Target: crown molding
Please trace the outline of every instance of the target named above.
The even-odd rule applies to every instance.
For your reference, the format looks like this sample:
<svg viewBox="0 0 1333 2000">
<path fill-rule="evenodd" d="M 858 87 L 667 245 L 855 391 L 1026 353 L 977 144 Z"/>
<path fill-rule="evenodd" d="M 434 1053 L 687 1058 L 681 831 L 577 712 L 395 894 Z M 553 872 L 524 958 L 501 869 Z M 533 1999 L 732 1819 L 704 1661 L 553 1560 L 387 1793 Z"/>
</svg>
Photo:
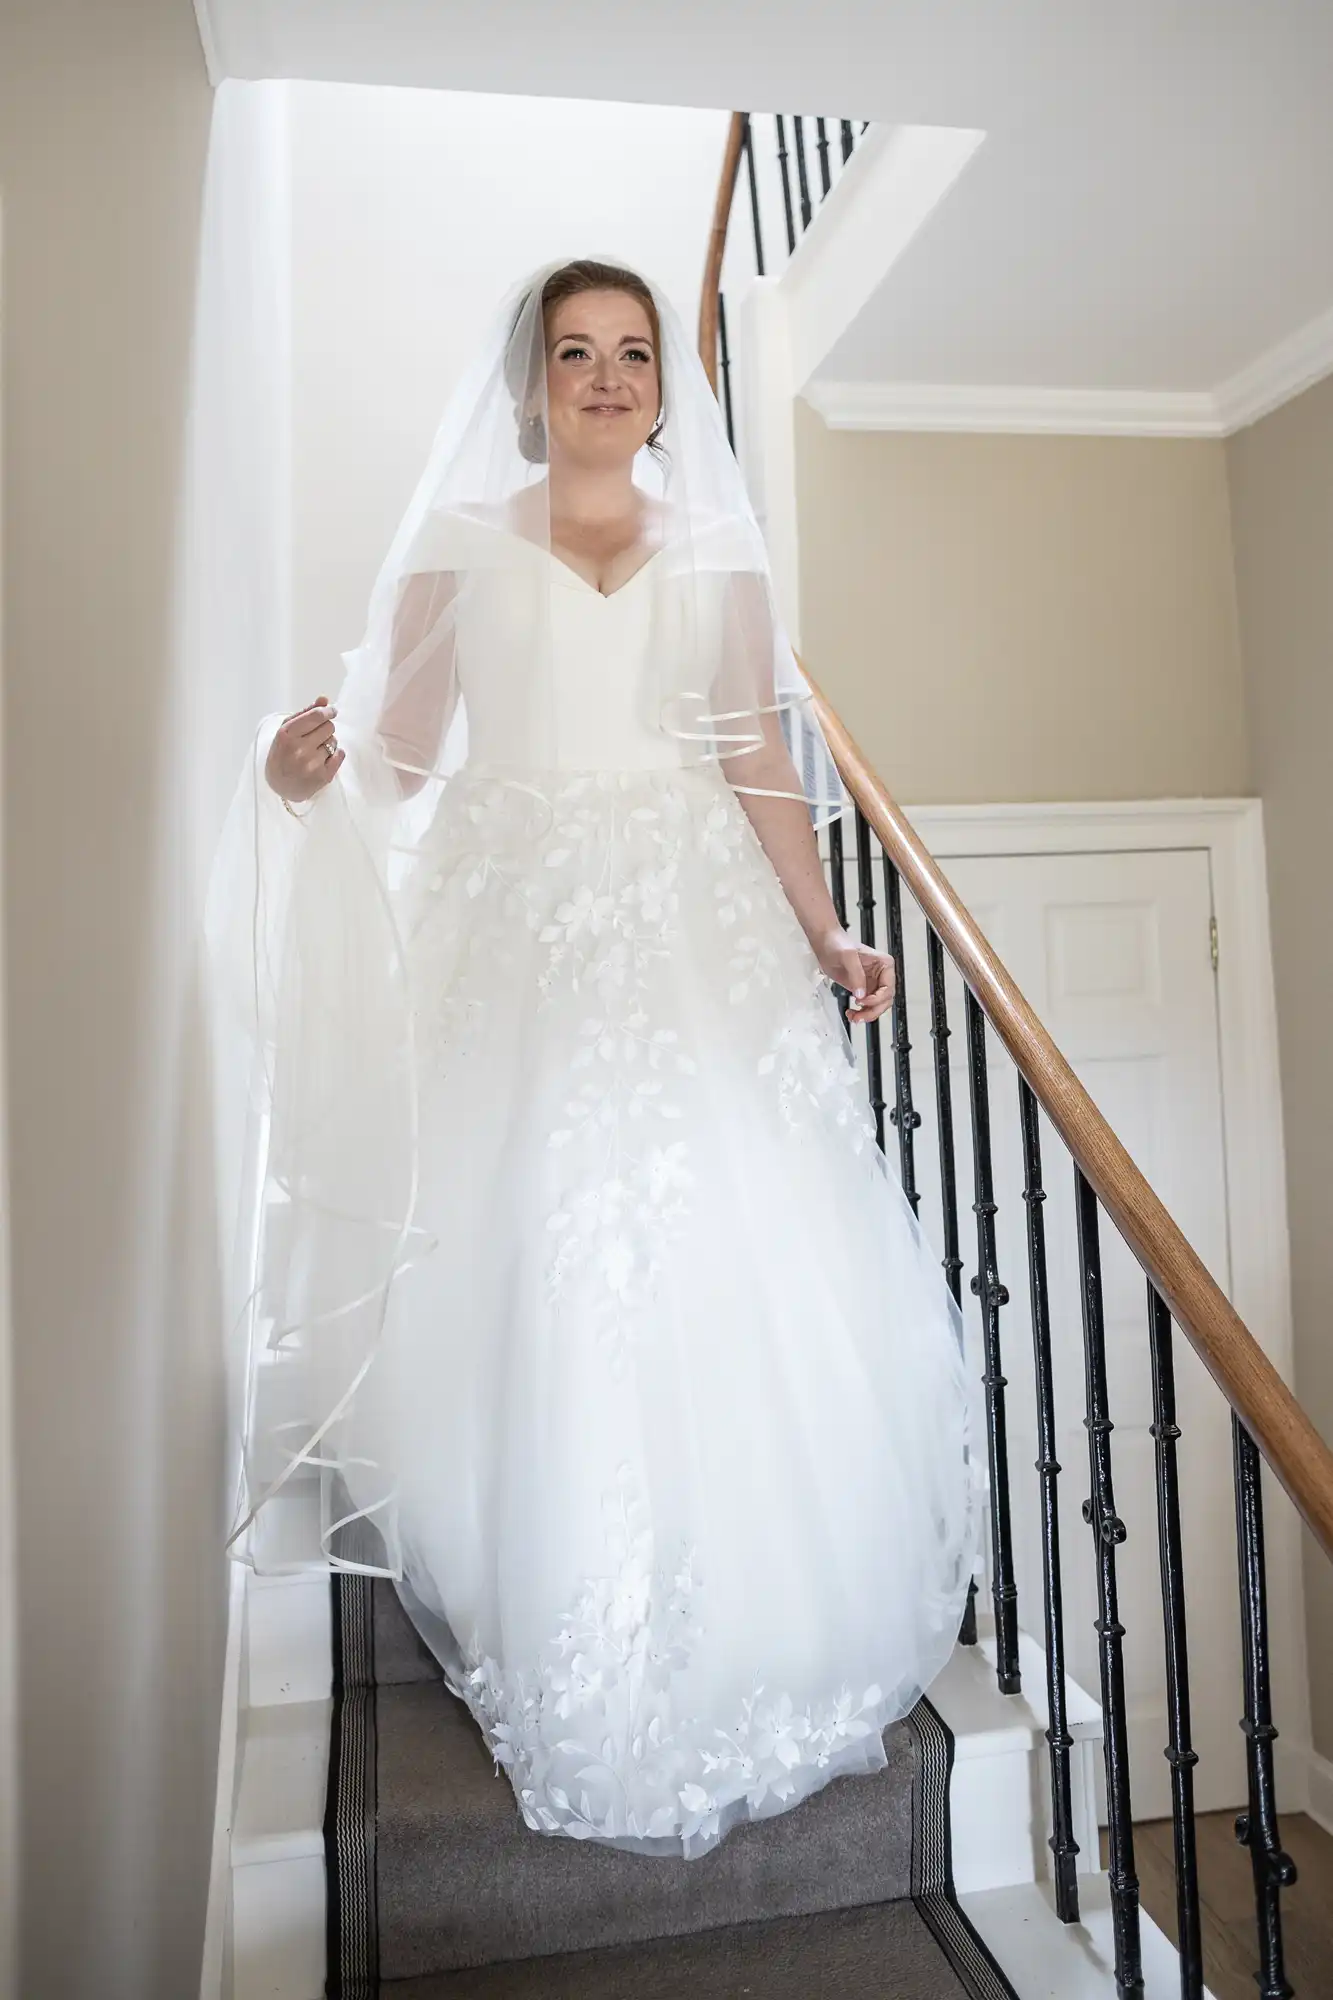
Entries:
<svg viewBox="0 0 1333 2000">
<path fill-rule="evenodd" d="M 1109 391 L 871 382 L 813 382 L 802 393 L 831 429 L 1208 437 L 1221 435 L 1217 404 L 1209 393 Z"/>
<path fill-rule="evenodd" d="M 1214 395 L 1225 436 L 1259 420 L 1333 372 L 1333 308 L 1279 342 L 1217 388 Z"/>
<path fill-rule="evenodd" d="M 1206 438 L 1224 438 L 1278 408 L 1333 371 L 1333 309 L 1275 345 L 1213 391 L 1118 391 L 889 382 L 813 381 L 801 393 L 831 429 L 851 430 Z"/>
</svg>

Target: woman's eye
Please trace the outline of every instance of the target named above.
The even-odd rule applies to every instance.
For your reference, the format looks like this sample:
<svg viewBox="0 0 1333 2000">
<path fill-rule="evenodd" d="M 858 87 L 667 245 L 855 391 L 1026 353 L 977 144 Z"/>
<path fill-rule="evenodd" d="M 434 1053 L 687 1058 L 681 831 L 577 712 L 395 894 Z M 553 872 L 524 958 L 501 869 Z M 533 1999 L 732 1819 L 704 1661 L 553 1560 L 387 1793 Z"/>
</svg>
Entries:
<svg viewBox="0 0 1333 2000">
<path fill-rule="evenodd" d="M 651 363 L 652 357 L 650 352 L 642 348 L 626 349 L 626 359 L 647 363 Z"/>
<path fill-rule="evenodd" d="M 560 358 L 563 360 L 581 358 L 587 358 L 587 349 L 580 347 L 574 347 L 561 351 Z"/>
</svg>

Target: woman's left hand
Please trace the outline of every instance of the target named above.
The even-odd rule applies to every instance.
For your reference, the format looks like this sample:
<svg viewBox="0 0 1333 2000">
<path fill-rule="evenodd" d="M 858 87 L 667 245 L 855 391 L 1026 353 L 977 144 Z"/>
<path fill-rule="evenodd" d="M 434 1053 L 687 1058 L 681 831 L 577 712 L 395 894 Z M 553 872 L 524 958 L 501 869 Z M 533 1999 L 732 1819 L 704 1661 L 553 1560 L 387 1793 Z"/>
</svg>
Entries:
<svg viewBox="0 0 1333 2000">
<path fill-rule="evenodd" d="M 828 977 L 852 994 L 847 1017 L 859 1025 L 879 1019 L 891 1006 L 896 992 L 896 973 L 893 957 L 856 942 L 845 929 L 838 929 L 814 944 L 819 964 Z"/>
</svg>

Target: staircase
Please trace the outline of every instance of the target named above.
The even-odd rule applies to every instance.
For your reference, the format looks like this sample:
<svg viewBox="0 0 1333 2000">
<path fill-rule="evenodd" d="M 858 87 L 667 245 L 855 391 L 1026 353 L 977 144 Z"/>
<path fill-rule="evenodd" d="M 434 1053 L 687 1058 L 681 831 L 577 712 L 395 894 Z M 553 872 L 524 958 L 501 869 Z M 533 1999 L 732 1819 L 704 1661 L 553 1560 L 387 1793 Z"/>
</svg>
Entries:
<svg viewBox="0 0 1333 2000">
<path fill-rule="evenodd" d="M 1092 2000 L 1110 1995 L 1205 2000 L 1194 1831 L 1188 1637 L 1180 1526 L 1172 1323 L 1194 1344 L 1232 1412 L 1249 1807 L 1236 1829 L 1252 1860 L 1260 1995 L 1285 2000 L 1280 1894 L 1294 1874 L 1280 1844 L 1275 1789 L 1260 1460 L 1274 1472 L 1326 1554 L 1333 1555 L 1333 1457 L 1128 1156 L 835 714 L 816 703 L 854 804 L 828 831 L 826 858 L 837 908 L 898 960 L 901 994 L 891 1022 L 854 1033 L 881 1144 L 895 1148 L 904 1187 L 917 1207 L 914 1092 L 925 1095 L 906 1032 L 906 990 L 929 991 L 944 1268 L 961 1303 L 963 1262 L 954 1118 L 971 1121 L 973 1257 L 987 1399 L 991 1532 L 984 1598 L 926 1703 L 886 1735 L 887 1768 L 872 1777 L 839 1779 L 790 1813 L 739 1828 L 701 1862 L 652 1859 L 527 1831 L 467 1712 L 449 1693 L 386 1584 L 357 1576 L 281 1575 L 283 1544 L 318 1500 L 300 1477 L 265 1511 L 268 1546 L 240 1589 L 232 1693 L 240 1718 L 223 2000 L 425 2000 L 539 1994 L 554 2000 L 838 1996 L 840 2000 Z M 1118 1228 L 1146 1277 L 1141 1364 L 1152 1384 L 1163 1637 L 1170 1703 L 1169 1763 L 1177 1871 L 1177 1949 L 1139 1908 L 1116 1550 L 1125 1534 L 1115 1503 L 1099 1230 Z M 1098 1684 L 1095 1698 L 1066 1672 L 1051 1357 L 1042 1202 L 1056 1167 L 1075 1176 L 1085 1358 L 1086 1520 L 1097 1584 Z M 996 1267 L 987 1038 L 998 1038 L 1019 1072 L 1042 1541 L 1041 1597 L 1018 1604 L 1010 1521 L 1004 1361 L 1010 1293 Z M 709 251 L 700 347 L 730 406 L 726 320 L 719 284 L 736 186 L 745 166 L 757 268 L 764 270 L 754 121 L 734 118 Z M 788 251 L 810 227 L 863 136 L 844 120 L 817 121 L 813 166 L 802 120 L 776 121 Z M 925 918 L 926 965 L 903 962 L 903 890 Z M 965 982 L 965 1019 L 950 1026 L 945 1002 L 945 955 Z M 1038 1106 L 1069 1155 L 1042 1165 Z M 1099 1818 L 1107 1825 L 1110 1867 L 1100 1869 Z"/>
<path fill-rule="evenodd" d="M 1048 1954 L 1060 1931 L 1038 1885 L 1049 1828 L 1040 1810 L 1045 1712 L 995 1691 L 992 1643 L 960 1648 L 931 1694 L 930 1710 L 888 1732 L 889 1765 L 872 1778 L 839 1780 L 789 1814 L 737 1829 L 703 1864 L 651 1859 L 529 1834 L 467 1713 L 448 1692 L 388 1585 L 356 1577 L 247 1576 L 244 1606 L 244 1712 L 240 1783 L 232 1836 L 232 2000 L 316 2000 L 325 1990 L 326 1952 L 342 1967 L 332 1993 L 376 1992 L 367 1968 L 377 1965 L 381 1991 L 411 2000 L 456 1994 L 743 1994 L 881 1994 L 885 1967 L 908 1961 L 921 1969 L 920 1995 L 1006 1995 L 981 1943 L 996 1926 L 1050 1932 L 1029 1956 Z M 1070 1688 L 1076 1808 L 1083 1852 L 1096 1857 L 1095 1766 L 1102 1734 L 1097 1704 Z M 298 1494 L 271 1508 L 269 1560 L 314 1494 Z M 1040 1656 L 1025 1638 L 1024 1657 L 1040 1686 Z M 964 1960 L 961 1975 L 943 1957 L 946 1947 Z M 378 1872 L 381 1897 L 364 1893 Z"/>
<path fill-rule="evenodd" d="M 354 1578 L 246 1574 L 242 1610 L 240 1778 L 231 1833 L 231 2000 L 321 2000 L 331 1944 L 344 1967 L 333 1994 L 375 1993 L 366 1967 L 378 1962 L 381 1993 L 407 2000 L 459 1995 L 638 1996 L 843 1995 L 1019 1994 L 1021 2000 L 1089 2000 L 1115 1992 L 1107 1878 L 1097 1871 L 1096 1774 L 1102 1755 L 1101 1709 L 1081 1688 L 1067 1687 L 1073 1816 L 1082 1859 L 1082 1922 L 1071 1935 L 1056 1917 L 1048 1875 L 1052 1827 L 1046 1799 L 1047 1715 L 1041 1695 L 1000 1696 L 986 1618 L 976 1647 L 961 1646 L 929 1696 L 940 1725 L 892 1730 L 888 1767 L 872 1778 L 840 1780 L 787 1816 L 738 1829 L 705 1864 L 661 1862 L 528 1834 L 467 1715 L 446 1690 L 387 1586 Z M 363 1802 L 368 1783 L 380 1799 L 375 1837 L 412 1891 L 370 1923 L 357 1883 L 371 1879 Z M 927 1754 L 951 1765 L 935 1839 L 936 1889 L 920 1877 L 932 1858 L 919 1823 L 914 1902 L 912 1801 Z M 1145 1925 L 1146 1994 L 1160 2000 L 1178 1992 L 1176 1953 L 1154 1925 Z M 281 1541 L 318 1502 L 310 1491 L 274 1503 L 266 1560 L 281 1562 Z M 334 1709 L 342 1749 L 339 1811 L 326 1829 Z M 1044 1687 L 1042 1653 L 1024 1633 L 1019 1648 L 1027 1688 Z M 942 1969 L 934 1924 L 943 1929 L 965 1970 Z M 890 1969 L 908 1963 L 922 1973 L 910 1988 L 889 1985 Z M 361 1632 L 361 1678 L 347 1665 L 345 1639 Z M 334 1609 L 343 1653 L 340 1696 L 334 1700 Z M 1003 1969 L 1005 1985 L 967 1934 L 969 1928 Z"/>
</svg>

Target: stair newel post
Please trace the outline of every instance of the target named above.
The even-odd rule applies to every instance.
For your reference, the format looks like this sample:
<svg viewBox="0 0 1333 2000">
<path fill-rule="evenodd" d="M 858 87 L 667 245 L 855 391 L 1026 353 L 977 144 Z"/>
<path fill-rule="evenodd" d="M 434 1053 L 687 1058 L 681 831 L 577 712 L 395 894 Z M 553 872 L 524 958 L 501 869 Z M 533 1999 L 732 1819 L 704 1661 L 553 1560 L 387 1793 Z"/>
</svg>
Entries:
<svg viewBox="0 0 1333 2000">
<path fill-rule="evenodd" d="M 752 117 L 747 113 L 744 120 L 743 149 L 746 165 L 752 224 L 756 276 L 765 276 L 765 264 L 762 235 L 759 191 L 754 149 Z"/>
<path fill-rule="evenodd" d="M 951 1031 L 948 1025 L 943 946 L 934 928 L 927 920 L 926 931 L 936 1105 L 944 1256 L 941 1264 L 953 1299 L 961 1306 L 961 1274 L 964 1263 L 960 1253 L 952 1094 L 948 1049 Z M 959 1636 L 961 1644 L 977 1644 L 976 1582 L 971 1582 Z"/>
<path fill-rule="evenodd" d="M 817 144 L 817 152 L 821 191 L 821 199 L 827 196 L 831 187 L 831 171 L 829 153 L 829 142 L 826 119 L 819 116 L 816 120 Z"/>
<path fill-rule="evenodd" d="M 844 164 L 850 159 L 855 143 L 852 121 L 843 118 L 840 122 L 840 139 L 842 160 Z"/>
<path fill-rule="evenodd" d="M 795 251 L 796 235 L 785 118 L 783 114 L 774 114 L 777 138 L 777 152 L 783 196 L 786 231 L 789 255 Z"/>
<path fill-rule="evenodd" d="M 1278 1733 L 1272 1721 L 1260 1453 L 1249 1433 L 1233 1413 L 1232 1428 L 1243 1652 L 1244 1698 L 1248 1804 L 1246 1812 L 1236 1817 L 1236 1837 L 1250 1853 L 1254 1886 L 1260 1967 L 1257 1977 L 1261 2000 L 1288 2000 L 1295 1990 L 1285 1978 L 1280 1895 L 1296 1881 L 1296 1866 L 1281 1847 L 1275 1792 L 1273 1745 Z"/>
<path fill-rule="evenodd" d="M 794 135 L 800 206 L 801 231 L 808 229 L 812 221 L 813 209 L 810 192 L 804 132 L 804 117 L 795 114 L 792 119 Z"/>
<path fill-rule="evenodd" d="M 1058 1488 L 1059 1474 L 1045 1233 L 1038 1102 L 1033 1091 L 1021 1074 L 1018 1081 L 1024 1164 L 1024 1189 L 1036 1403 L 1044 1598 L 1044 1624 L 1052 1826 L 1049 1844 L 1053 1855 L 1056 1911 L 1064 1923 L 1076 1922 L 1080 1913 L 1075 1865 L 1080 1846 L 1074 1836 L 1070 1767 L 1071 1738 L 1067 1717 Z"/>
<path fill-rule="evenodd" d="M 1093 1532 L 1097 1569 L 1100 1690 L 1104 1717 L 1104 1755 L 1108 1806 L 1109 1880 L 1114 1935 L 1117 1993 L 1122 1999 L 1143 1994 L 1138 1883 L 1135 1868 L 1122 1640 L 1125 1628 L 1119 1622 L 1115 1551 L 1127 1533 L 1115 1510 L 1110 1444 L 1113 1426 L 1109 1414 L 1097 1197 L 1080 1168 L 1075 1164 L 1075 1190 L 1084 1346 L 1086 1415 L 1091 1493 L 1082 1514 Z"/>
<path fill-rule="evenodd" d="M 882 858 L 888 926 L 887 947 L 895 963 L 896 988 L 892 1011 L 895 1084 L 895 1103 L 890 1119 L 898 1133 L 902 1186 L 915 1215 L 919 1216 L 920 1198 L 915 1179 L 914 1135 L 921 1122 L 920 1113 L 914 1109 L 912 1096 L 906 986 L 904 962 L 900 879 L 896 868 L 886 852 Z"/>
<path fill-rule="evenodd" d="M 1169 1311 L 1149 1278 L 1147 1288 L 1154 1413 L 1151 1429 L 1155 1450 L 1159 1561 L 1164 1628 L 1169 1737 L 1166 1753 L 1171 1772 L 1173 1834 L 1181 2000 L 1201 2000 L 1204 1993 L 1199 1892 L 1193 1794 L 1193 1769 L 1199 1759 L 1192 1748 L 1186 1618 L 1180 1519 L 1179 1479 L 1172 1329 Z"/>
<path fill-rule="evenodd" d="M 726 320 L 724 294 L 718 290 L 718 328 L 719 358 L 722 392 L 722 402 L 727 439 L 734 453 L 735 449 L 734 421 L 731 382 L 731 363 Z"/>
<path fill-rule="evenodd" d="M 999 1315 L 1010 1295 L 998 1277 L 993 1186 L 985 1024 L 984 1012 L 970 987 L 965 989 L 974 1167 L 974 1213 L 977 1219 L 977 1272 L 970 1284 L 981 1305 L 985 1369 L 984 1376 L 990 1485 L 991 1585 L 995 1619 L 997 1683 L 1004 1694 L 1021 1691 L 1018 1643 L 1017 1596 L 1013 1562 L 1006 1418 Z"/>
<path fill-rule="evenodd" d="M 870 827 L 862 811 L 855 807 L 855 838 L 861 941 L 873 947 L 875 940 L 875 901 Z M 867 1078 L 870 1107 L 874 1118 L 876 1141 L 882 1153 L 885 1148 L 885 1113 L 880 1021 L 870 1021 L 866 1028 Z"/>
<path fill-rule="evenodd" d="M 828 822 L 828 850 L 830 885 L 835 911 L 839 924 L 845 928 L 847 921 L 847 908 L 843 824 L 842 816 L 838 815 Z M 839 986 L 835 993 L 844 1029 L 848 1034 L 847 1017 L 851 994 Z"/>
</svg>

